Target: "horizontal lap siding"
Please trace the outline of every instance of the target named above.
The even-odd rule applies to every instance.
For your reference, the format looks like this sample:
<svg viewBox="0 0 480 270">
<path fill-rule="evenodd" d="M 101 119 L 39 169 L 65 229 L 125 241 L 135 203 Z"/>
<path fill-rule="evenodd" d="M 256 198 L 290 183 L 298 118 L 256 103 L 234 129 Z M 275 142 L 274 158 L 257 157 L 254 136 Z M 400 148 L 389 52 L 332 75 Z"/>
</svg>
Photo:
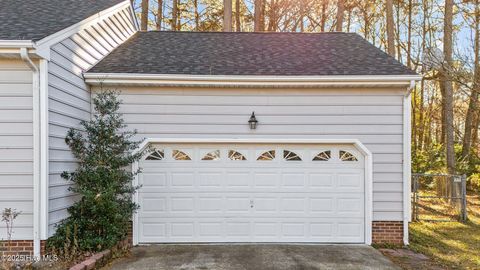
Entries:
<svg viewBox="0 0 480 270">
<path fill-rule="evenodd" d="M 346 89 L 330 90 L 278 90 L 218 89 L 210 90 L 198 89 L 192 90 L 120 87 L 122 103 L 121 111 L 130 129 L 136 129 L 139 133 L 139 138 L 155 137 L 196 138 L 249 138 L 253 136 L 257 138 L 322 139 L 358 139 L 373 152 L 374 204 L 374 220 L 402 220 L 403 134 L 403 91 L 391 89 L 377 90 Z M 249 129 L 247 122 L 252 110 L 256 113 L 259 124 L 254 133 Z"/>
<path fill-rule="evenodd" d="M 55 224 L 65 218 L 68 214 L 66 209 L 79 197 L 67 190 L 71 185 L 59 176 L 64 171 L 73 171 L 77 165 L 68 147 L 64 141 L 67 132 L 71 127 L 80 129 L 80 120 L 90 120 L 91 105 L 89 88 L 84 82 L 82 73 L 86 71 L 134 33 L 133 21 L 129 9 L 125 9 L 101 22 L 81 31 L 53 46 L 51 50 L 51 60 L 49 64 L 49 74 L 48 78 L 49 86 L 49 110 L 48 114 L 49 122 L 49 235 L 53 234 Z"/>
<path fill-rule="evenodd" d="M 21 213 L 15 221 L 15 231 L 13 235 L 13 239 L 33 239 L 33 138 L 33 114 L 32 83 L 33 75 L 31 70 L 21 60 L 0 60 L 0 212 L 5 208 L 14 208 Z M 5 223 L 1 221 L 0 226 L 0 239 L 7 239 Z"/>
</svg>

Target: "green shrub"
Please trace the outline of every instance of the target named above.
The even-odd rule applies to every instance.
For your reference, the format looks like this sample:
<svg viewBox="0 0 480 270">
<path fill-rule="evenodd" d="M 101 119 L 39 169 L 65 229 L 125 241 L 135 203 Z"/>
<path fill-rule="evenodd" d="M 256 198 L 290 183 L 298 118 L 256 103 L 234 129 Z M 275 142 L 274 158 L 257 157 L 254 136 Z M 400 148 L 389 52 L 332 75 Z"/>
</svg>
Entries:
<svg viewBox="0 0 480 270">
<path fill-rule="evenodd" d="M 104 91 L 97 95 L 93 100 L 95 111 L 94 117 L 89 121 L 81 121 L 83 130 L 70 129 L 65 140 L 79 164 L 78 168 L 73 172 L 63 172 L 62 177 L 74 184 L 69 190 L 80 195 L 79 200 L 68 209 L 70 216 L 58 224 L 56 232 L 47 242 L 47 248 L 61 250 L 65 247 L 65 243 L 75 243 L 74 247 L 80 251 L 99 251 L 113 246 L 127 235 L 127 232 L 132 215 L 138 207 L 131 199 L 138 187 L 132 186 L 132 178 L 140 172 L 131 172 L 127 166 L 140 159 L 142 153 L 132 153 L 138 146 L 140 142 L 131 140 L 136 132 L 125 131 L 126 127 L 122 118 L 118 111 L 120 104 L 117 93 L 112 91 Z"/>
</svg>

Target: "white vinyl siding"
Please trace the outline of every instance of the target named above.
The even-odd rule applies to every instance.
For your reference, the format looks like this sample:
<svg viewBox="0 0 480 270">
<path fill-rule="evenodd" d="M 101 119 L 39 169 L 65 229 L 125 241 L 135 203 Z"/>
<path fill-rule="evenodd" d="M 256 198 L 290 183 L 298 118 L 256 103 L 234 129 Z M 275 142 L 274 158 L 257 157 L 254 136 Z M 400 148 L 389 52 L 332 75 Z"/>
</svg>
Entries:
<svg viewBox="0 0 480 270">
<path fill-rule="evenodd" d="M 373 154 L 373 220 L 402 220 L 403 137 L 403 89 L 311 89 L 307 90 L 291 89 L 183 89 L 117 86 L 122 91 L 121 98 L 123 102 L 121 111 L 129 128 L 138 130 L 140 138 L 238 138 L 339 139 L 359 139 Z M 247 122 L 253 110 L 260 124 L 255 131 L 250 130 Z"/>
<path fill-rule="evenodd" d="M 53 234 L 55 224 L 67 216 L 67 209 L 78 196 L 67 190 L 71 185 L 59 176 L 64 171 L 73 171 L 76 167 L 76 162 L 64 140 L 67 132 L 71 127 L 80 128 L 79 121 L 90 119 L 91 111 L 90 93 L 89 88 L 84 82 L 82 73 L 89 69 L 119 45 L 135 33 L 133 19 L 129 8 L 122 10 L 99 23 L 83 30 L 51 47 L 51 60 L 48 65 L 49 103 L 49 202 L 49 235 Z"/>
<path fill-rule="evenodd" d="M 15 221 L 15 225 L 13 239 L 33 239 L 33 118 L 33 113 L 32 84 L 33 74 L 29 67 L 20 60 L 0 60 L 0 213 L 5 208 L 14 208 L 21 213 Z M 7 239 L 6 230 L 4 222 L 0 222 L 0 239 Z"/>
</svg>

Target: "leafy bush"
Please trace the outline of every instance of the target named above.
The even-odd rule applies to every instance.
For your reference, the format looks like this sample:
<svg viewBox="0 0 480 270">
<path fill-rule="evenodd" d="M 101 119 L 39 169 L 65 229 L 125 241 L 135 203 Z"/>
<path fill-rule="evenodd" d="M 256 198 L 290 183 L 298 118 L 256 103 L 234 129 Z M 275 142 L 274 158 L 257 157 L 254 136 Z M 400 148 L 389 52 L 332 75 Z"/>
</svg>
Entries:
<svg viewBox="0 0 480 270">
<path fill-rule="evenodd" d="M 132 186 L 132 179 L 139 171 L 133 172 L 124 168 L 141 158 L 142 153 L 132 153 L 138 146 L 140 142 L 131 140 L 136 132 L 125 131 L 126 127 L 122 118 L 118 111 L 120 104 L 117 93 L 113 91 L 104 91 L 93 99 L 95 114 L 92 120 L 80 122 L 84 130 L 70 129 L 65 140 L 80 165 L 74 172 L 63 172 L 62 177 L 74 184 L 69 190 L 80 195 L 80 199 L 68 209 L 70 216 L 58 224 L 56 232 L 47 242 L 47 247 L 56 250 L 62 250 L 66 243 L 74 243 L 80 251 L 99 251 L 113 246 L 127 235 L 128 226 L 133 213 L 139 207 L 130 199 L 139 187 Z"/>
<path fill-rule="evenodd" d="M 433 144 L 431 148 L 425 150 L 419 151 L 412 150 L 412 171 L 415 173 L 433 174 L 438 173 L 447 173 L 446 168 L 445 150 L 442 144 Z M 470 190 L 480 192 L 480 158 L 476 151 L 473 147 L 468 158 L 461 159 L 462 144 L 455 144 L 456 164 L 456 174 L 460 175 L 465 174 L 467 177 L 467 188 Z M 428 187 L 433 188 L 434 184 L 434 177 L 426 177 L 422 179 L 421 185 Z"/>
<path fill-rule="evenodd" d="M 467 187 L 468 189 L 473 191 L 480 192 L 480 173 L 473 173 L 467 180 Z M 477 166 L 477 171 L 480 171 L 480 166 Z"/>
</svg>

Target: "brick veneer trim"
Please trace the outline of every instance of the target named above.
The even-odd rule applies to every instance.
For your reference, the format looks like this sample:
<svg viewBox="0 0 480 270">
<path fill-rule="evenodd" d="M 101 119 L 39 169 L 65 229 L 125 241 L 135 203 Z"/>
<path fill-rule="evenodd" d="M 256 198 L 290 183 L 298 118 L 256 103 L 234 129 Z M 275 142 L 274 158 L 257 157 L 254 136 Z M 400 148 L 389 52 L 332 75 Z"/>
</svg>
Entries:
<svg viewBox="0 0 480 270">
<path fill-rule="evenodd" d="M 372 226 L 372 243 L 377 244 L 388 244 L 403 245 L 403 221 L 373 221 Z"/>
<path fill-rule="evenodd" d="M 0 255 L 33 255 L 33 240 L 13 240 L 9 241 L 1 241 L 0 246 Z M 41 255 L 45 255 L 45 245 L 46 241 L 45 240 L 41 240 L 40 245 L 40 249 Z"/>
</svg>

